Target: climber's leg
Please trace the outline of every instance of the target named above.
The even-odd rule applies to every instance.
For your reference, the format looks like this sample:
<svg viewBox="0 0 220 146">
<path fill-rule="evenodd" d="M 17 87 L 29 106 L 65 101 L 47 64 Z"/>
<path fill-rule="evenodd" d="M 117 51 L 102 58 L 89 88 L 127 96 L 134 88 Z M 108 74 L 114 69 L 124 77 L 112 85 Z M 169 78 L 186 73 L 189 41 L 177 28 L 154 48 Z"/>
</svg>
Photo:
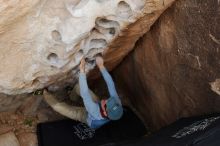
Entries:
<svg viewBox="0 0 220 146">
<path fill-rule="evenodd" d="M 63 115 L 71 119 L 85 123 L 86 123 L 87 116 L 87 112 L 85 108 L 83 107 L 78 107 L 69 105 L 63 102 L 59 102 L 53 95 L 49 93 L 45 90 L 44 91 L 44 98 L 45 100 L 54 110 L 62 115 Z"/>
</svg>

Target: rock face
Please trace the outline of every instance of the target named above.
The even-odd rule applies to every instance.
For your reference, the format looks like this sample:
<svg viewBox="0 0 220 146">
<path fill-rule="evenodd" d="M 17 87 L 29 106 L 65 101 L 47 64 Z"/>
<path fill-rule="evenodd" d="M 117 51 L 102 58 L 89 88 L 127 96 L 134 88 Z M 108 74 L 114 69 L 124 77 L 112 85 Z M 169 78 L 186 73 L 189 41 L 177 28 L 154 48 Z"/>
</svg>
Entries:
<svg viewBox="0 0 220 146">
<path fill-rule="evenodd" d="M 38 146 L 37 137 L 35 134 L 31 133 L 25 133 L 18 135 L 18 138 L 21 146 Z"/>
<path fill-rule="evenodd" d="M 116 80 L 116 84 L 119 84 L 121 90 L 130 100 L 132 104 L 136 107 L 150 127 L 155 130 L 172 122 L 181 117 L 196 115 L 213 112 L 220 111 L 220 56 L 220 19 L 219 6 L 220 4 L 218 0 L 179 0 L 163 14 L 148 33 L 137 42 L 135 49 L 114 72 Z"/>
<path fill-rule="evenodd" d="M 20 146 L 19 142 L 18 141 L 18 140 L 13 132 L 8 132 L 10 133 L 7 133 L 3 135 L 0 136 L 0 146 Z"/>
<path fill-rule="evenodd" d="M 87 67 L 87 71 L 94 67 L 94 56 L 99 53 L 103 53 L 103 51 L 112 51 L 107 48 L 118 49 L 118 52 L 124 52 L 118 54 L 115 61 L 110 52 L 111 59 L 110 63 L 116 65 L 133 47 L 137 39 L 145 33 L 159 16 L 174 0 L 122 0 L 58 0 L 8 0 L 6 1 L 0 1 L 0 92 L 8 94 L 18 94 L 28 92 L 51 85 L 58 82 L 62 83 L 67 81 L 74 82 L 77 75 L 79 62 L 84 55 L 89 62 Z M 128 35 L 128 39 L 125 39 L 125 35 Z M 57 86 L 50 86 L 54 89 Z M 136 25 L 130 26 L 136 22 Z"/>
</svg>

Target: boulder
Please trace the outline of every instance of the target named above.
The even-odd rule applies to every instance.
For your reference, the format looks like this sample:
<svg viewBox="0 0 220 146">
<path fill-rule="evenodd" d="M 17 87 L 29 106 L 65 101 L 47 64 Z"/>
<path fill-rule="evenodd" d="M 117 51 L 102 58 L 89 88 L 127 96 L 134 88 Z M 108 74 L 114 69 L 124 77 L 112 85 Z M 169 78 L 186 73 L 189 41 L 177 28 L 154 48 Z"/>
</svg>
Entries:
<svg viewBox="0 0 220 146">
<path fill-rule="evenodd" d="M 83 56 L 89 62 L 86 67 L 87 72 L 95 67 L 94 56 L 97 54 L 106 52 L 106 59 L 111 69 L 115 67 L 128 53 L 133 47 L 137 39 L 150 29 L 150 27 L 165 9 L 171 5 L 176 0 L 122 0 L 67 0 L 9 0 L 5 1 L 0 1 L 0 92 L 8 94 L 18 94 L 30 92 L 50 85 L 52 90 L 56 90 L 63 85 L 69 83 L 75 83 L 78 72 L 78 64 Z M 113 50 L 117 50 L 117 56 L 111 53 Z"/>
<path fill-rule="evenodd" d="M 131 54 L 129 54 L 123 62 L 114 72 L 114 76 L 116 79 L 116 85 L 120 86 L 120 91 L 130 100 L 132 104 L 141 114 L 148 126 L 155 130 L 173 122 L 179 118 L 216 112 L 220 112 L 220 49 L 220 25 L 219 0 L 179 0 L 162 14 L 160 18 L 154 25 L 148 33 L 138 41 L 134 50 Z M 116 50 L 114 53 L 117 54 Z"/>
</svg>

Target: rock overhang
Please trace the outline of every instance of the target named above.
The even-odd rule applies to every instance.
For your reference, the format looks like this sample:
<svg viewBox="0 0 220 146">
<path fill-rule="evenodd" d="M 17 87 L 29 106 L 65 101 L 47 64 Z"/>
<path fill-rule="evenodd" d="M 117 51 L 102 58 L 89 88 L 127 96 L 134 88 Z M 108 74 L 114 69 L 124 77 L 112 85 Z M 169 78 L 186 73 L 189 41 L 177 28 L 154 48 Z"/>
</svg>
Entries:
<svg viewBox="0 0 220 146">
<path fill-rule="evenodd" d="M 123 51 L 127 52 L 132 49 L 137 39 L 147 31 L 156 19 L 174 0 L 149 0 L 151 1 L 143 0 L 114 0 L 110 1 L 104 0 L 41 0 L 27 1 L 11 0 L 1 2 L 0 11 L 0 60 L 0 92 L 8 94 L 17 94 L 29 92 L 60 82 L 72 82 L 76 81 L 78 70 L 78 65 L 82 57 L 88 58 L 89 62 L 86 67 L 86 71 L 93 69 L 95 65 L 94 56 L 99 53 L 107 52 L 111 49 L 110 46 L 115 43 L 119 51 Z M 128 41 L 117 44 L 125 35 L 124 31 L 128 32 L 131 24 L 135 23 L 146 15 L 150 15 L 149 20 L 142 20 L 137 23 L 143 23 L 140 28 L 135 31 L 130 29 L 133 38 Z M 124 43 L 129 44 L 124 47 Z M 124 53 L 121 57 L 125 55 Z"/>
</svg>

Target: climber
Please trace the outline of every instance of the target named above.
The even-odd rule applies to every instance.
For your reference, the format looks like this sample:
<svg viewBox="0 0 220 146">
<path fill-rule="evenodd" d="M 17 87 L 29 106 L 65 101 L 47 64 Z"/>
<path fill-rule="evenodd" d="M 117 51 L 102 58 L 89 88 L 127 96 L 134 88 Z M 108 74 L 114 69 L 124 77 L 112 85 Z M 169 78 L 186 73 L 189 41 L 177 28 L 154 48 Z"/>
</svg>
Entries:
<svg viewBox="0 0 220 146">
<path fill-rule="evenodd" d="M 117 120 L 121 118 L 123 114 L 123 110 L 121 102 L 119 97 L 116 91 L 114 83 L 111 76 L 110 75 L 106 69 L 104 65 L 103 59 L 100 55 L 96 57 L 96 63 L 107 85 L 110 96 L 108 99 L 103 99 L 100 101 L 94 100 L 93 95 L 94 95 L 89 89 L 87 83 L 85 71 L 85 66 L 86 62 L 84 58 L 81 60 L 80 67 L 79 83 L 80 89 L 80 94 L 83 99 L 84 104 L 86 109 L 88 113 L 87 119 L 86 120 L 88 125 L 92 128 L 96 129 L 107 123 L 111 120 Z"/>
<path fill-rule="evenodd" d="M 43 94 L 44 100 L 57 112 L 71 119 L 85 123 L 92 128 L 96 129 L 107 123 L 111 120 L 116 120 L 120 119 L 123 114 L 123 110 L 121 102 L 117 93 L 115 87 L 114 83 L 110 75 L 106 69 L 103 60 L 101 56 L 97 56 L 96 59 L 96 63 L 103 76 L 105 81 L 106 81 L 108 89 L 110 94 L 110 98 L 101 100 L 88 88 L 85 71 L 85 66 L 86 62 L 84 58 L 81 60 L 80 67 L 79 82 L 79 86 L 78 84 L 74 87 L 74 91 L 76 94 L 80 94 L 83 100 L 85 107 L 72 106 L 60 101 L 56 99 L 56 97 L 45 89 L 43 92 L 37 92 L 34 94 Z"/>
</svg>

